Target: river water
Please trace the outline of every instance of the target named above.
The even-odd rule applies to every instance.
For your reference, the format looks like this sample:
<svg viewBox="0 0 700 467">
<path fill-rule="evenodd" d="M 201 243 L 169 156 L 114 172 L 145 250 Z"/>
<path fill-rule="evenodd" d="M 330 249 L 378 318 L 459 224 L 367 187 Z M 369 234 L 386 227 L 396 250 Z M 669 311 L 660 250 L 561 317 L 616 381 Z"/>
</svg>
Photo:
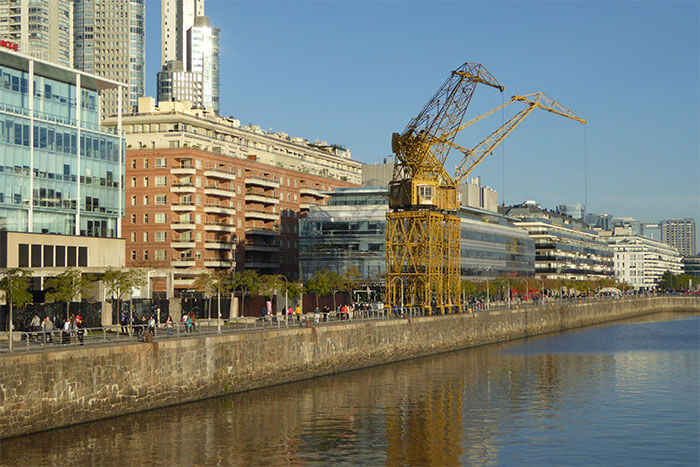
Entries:
<svg viewBox="0 0 700 467">
<path fill-rule="evenodd" d="M 665 313 L 586 329 L 462 351 L 311 380 L 32 435 L 0 442 L 0 464 L 7 465 L 269 465 L 330 464 L 337 465 L 636 465 L 699 465 L 700 415 L 700 318 L 697 314 Z"/>
</svg>

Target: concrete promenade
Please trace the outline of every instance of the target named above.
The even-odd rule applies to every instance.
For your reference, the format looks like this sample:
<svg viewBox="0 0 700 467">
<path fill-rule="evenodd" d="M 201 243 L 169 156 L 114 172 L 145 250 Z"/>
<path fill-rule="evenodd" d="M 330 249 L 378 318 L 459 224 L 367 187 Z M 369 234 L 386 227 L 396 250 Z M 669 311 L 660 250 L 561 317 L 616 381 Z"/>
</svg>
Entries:
<svg viewBox="0 0 700 467">
<path fill-rule="evenodd" d="M 683 311 L 700 312 L 700 297 L 657 297 L 527 308 L 396 320 L 345 322 L 333 326 L 302 328 L 272 328 L 255 332 L 185 338 L 142 343 L 125 343 L 40 352 L 8 353 L 0 355 L 0 439 L 100 419 L 371 366 L 476 346 L 571 329 L 662 311 Z"/>
</svg>

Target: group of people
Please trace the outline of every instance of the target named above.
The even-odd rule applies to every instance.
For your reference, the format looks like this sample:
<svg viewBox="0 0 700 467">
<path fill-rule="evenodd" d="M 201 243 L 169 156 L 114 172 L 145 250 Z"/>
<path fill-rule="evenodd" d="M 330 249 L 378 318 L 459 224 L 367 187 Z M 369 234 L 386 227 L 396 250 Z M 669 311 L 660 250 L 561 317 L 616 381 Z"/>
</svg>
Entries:
<svg viewBox="0 0 700 467">
<path fill-rule="evenodd" d="M 71 314 L 62 322 L 55 325 L 48 315 L 42 319 L 35 313 L 32 319 L 29 328 L 30 331 L 27 336 L 29 340 L 34 339 L 43 343 L 53 343 L 54 331 L 59 330 L 61 338 L 60 343 L 65 344 L 70 343 L 72 337 L 77 337 L 82 346 L 84 342 L 85 330 L 84 318 L 78 313 L 77 315 Z"/>
</svg>

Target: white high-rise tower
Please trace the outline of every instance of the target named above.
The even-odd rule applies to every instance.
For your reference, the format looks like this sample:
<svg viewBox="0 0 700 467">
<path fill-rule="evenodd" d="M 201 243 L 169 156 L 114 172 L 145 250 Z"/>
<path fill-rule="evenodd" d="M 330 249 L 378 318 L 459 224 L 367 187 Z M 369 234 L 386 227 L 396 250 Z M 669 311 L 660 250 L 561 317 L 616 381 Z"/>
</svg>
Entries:
<svg viewBox="0 0 700 467">
<path fill-rule="evenodd" d="M 161 0 L 161 66 L 166 66 L 168 62 L 179 61 L 184 64 L 188 63 L 187 31 L 194 26 L 196 16 L 204 16 L 204 0 Z"/>
</svg>

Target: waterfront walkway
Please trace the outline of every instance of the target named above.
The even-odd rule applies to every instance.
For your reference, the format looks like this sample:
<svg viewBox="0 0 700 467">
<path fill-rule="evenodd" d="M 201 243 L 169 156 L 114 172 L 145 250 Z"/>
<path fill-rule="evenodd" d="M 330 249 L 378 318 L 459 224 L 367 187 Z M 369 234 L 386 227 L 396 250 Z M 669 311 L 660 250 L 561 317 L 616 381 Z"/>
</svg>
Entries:
<svg viewBox="0 0 700 467">
<path fill-rule="evenodd" d="M 13 352 L 41 352 L 95 345 L 110 345 L 122 343 L 145 342 L 201 337 L 219 334 L 258 332 L 265 330 L 298 327 L 333 326 L 351 322 L 363 322 L 411 318 L 429 315 L 422 308 L 398 307 L 392 310 L 387 307 L 357 311 L 343 315 L 333 312 L 326 315 L 322 314 L 316 319 L 313 313 L 296 316 L 239 317 L 220 321 L 220 326 L 216 319 L 198 319 L 192 329 L 188 331 L 183 323 L 177 320 L 169 330 L 162 322 L 157 325 L 154 333 L 149 332 L 147 325 L 137 325 L 124 327 L 119 325 L 82 329 L 82 336 L 78 335 L 78 331 L 73 331 L 67 336 L 57 329 L 49 333 L 39 332 L 14 332 Z M 560 298 L 534 301 L 492 302 L 487 305 L 465 305 L 461 312 L 468 313 L 478 313 L 486 311 L 504 311 L 519 312 L 535 306 L 559 306 L 586 303 L 610 302 L 640 298 L 640 296 L 627 296 L 621 297 L 600 296 L 584 298 Z M 7 331 L 0 338 L 0 353 L 10 353 Z M 441 316 L 434 312 L 431 316 Z M 455 309 L 453 313 L 459 312 Z"/>
</svg>

